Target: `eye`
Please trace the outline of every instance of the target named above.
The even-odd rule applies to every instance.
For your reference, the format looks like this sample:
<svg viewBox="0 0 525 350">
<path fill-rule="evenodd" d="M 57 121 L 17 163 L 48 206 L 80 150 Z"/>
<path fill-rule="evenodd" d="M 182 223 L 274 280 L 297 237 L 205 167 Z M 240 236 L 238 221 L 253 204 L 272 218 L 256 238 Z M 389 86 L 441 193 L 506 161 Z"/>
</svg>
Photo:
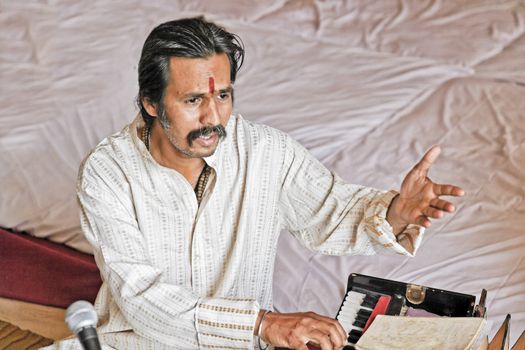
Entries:
<svg viewBox="0 0 525 350">
<path fill-rule="evenodd" d="M 201 102 L 201 98 L 199 97 L 191 97 L 183 101 L 186 103 L 184 104 L 192 105 L 196 105 Z"/>
<path fill-rule="evenodd" d="M 219 93 L 218 97 L 219 101 L 226 101 L 230 99 L 231 95 L 231 93 L 229 92 L 222 92 L 220 93 Z"/>
</svg>

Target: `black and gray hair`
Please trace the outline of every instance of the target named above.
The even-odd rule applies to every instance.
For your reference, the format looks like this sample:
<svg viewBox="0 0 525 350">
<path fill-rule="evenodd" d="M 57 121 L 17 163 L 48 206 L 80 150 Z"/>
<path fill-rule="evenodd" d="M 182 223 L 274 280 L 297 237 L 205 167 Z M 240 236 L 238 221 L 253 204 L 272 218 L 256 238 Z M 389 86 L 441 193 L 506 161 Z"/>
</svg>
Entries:
<svg viewBox="0 0 525 350">
<path fill-rule="evenodd" d="M 162 102 L 169 79 L 169 68 L 170 57 L 206 58 L 215 54 L 225 53 L 228 57 L 230 65 L 230 74 L 231 82 L 234 83 L 238 71 L 242 65 L 244 57 L 244 45 L 238 36 L 211 22 L 206 21 L 203 17 L 197 17 L 166 22 L 154 28 L 145 41 L 139 63 L 138 72 L 139 92 L 137 98 L 137 103 L 142 116 L 146 123 L 152 123 L 153 117 L 148 114 L 143 105 L 143 100 L 147 99 L 157 107 L 159 114 L 162 114 L 164 110 Z"/>
</svg>

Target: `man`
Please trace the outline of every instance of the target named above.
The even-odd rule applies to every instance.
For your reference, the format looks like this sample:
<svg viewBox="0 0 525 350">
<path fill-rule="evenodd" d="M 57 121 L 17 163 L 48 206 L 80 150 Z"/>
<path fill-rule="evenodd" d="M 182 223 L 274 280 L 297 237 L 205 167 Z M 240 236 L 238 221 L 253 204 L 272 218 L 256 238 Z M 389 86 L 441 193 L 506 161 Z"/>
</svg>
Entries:
<svg viewBox="0 0 525 350">
<path fill-rule="evenodd" d="M 462 196 L 463 191 L 456 186 L 435 184 L 425 175 L 440 152 L 439 147 L 432 147 L 407 175 L 398 194 L 343 183 L 286 134 L 272 128 L 251 123 L 238 116 L 231 116 L 235 78 L 243 59 L 243 48 L 236 36 L 202 19 L 194 18 L 165 23 L 154 29 L 145 42 L 139 65 L 139 116 L 125 129 L 101 142 L 84 161 L 79 174 L 78 193 L 83 231 L 91 244 L 104 282 L 97 298 L 101 342 L 110 348 L 247 349 L 267 344 L 305 350 L 308 342 L 318 344 L 323 350 L 340 349 L 347 335 L 337 321 L 311 312 L 287 314 L 268 312 L 272 307 L 272 274 L 278 236 L 282 229 L 287 229 L 309 248 L 325 254 L 373 254 L 386 248 L 400 254 L 413 255 L 420 242 L 423 228 L 430 226 L 429 218 L 439 218 L 455 209 L 452 204 L 438 197 L 444 195 Z"/>
</svg>

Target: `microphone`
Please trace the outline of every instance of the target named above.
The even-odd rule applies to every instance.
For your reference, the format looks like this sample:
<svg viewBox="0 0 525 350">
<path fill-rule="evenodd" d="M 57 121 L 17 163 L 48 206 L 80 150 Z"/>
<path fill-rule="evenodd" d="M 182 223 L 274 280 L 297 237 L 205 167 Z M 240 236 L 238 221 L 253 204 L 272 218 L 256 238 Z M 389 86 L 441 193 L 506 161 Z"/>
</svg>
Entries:
<svg viewBox="0 0 525 350">
<path fill-rule="evenodd" d="M 84 350 L 101 350 L 101 345 L 100 345 L 96 329 L 97 321 L 97 316 L 92 304 L 86 301 L 81 300 L 75 302 L 68 307 L 66 311 L 65 321 L 69 329 L 74 333 L 75 333 Z"/>
</svg>

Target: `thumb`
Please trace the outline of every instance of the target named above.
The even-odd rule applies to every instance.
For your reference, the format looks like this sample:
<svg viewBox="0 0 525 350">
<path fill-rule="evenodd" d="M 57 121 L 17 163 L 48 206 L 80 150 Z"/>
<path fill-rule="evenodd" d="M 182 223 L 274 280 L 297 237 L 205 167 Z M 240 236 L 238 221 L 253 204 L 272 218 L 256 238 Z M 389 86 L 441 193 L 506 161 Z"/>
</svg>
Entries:
<svg viewBox="0 0 525 350">
<path fill-rule="evenodd" d="M 415 170 L 426 172 L 428 171 L 430 167 L 435 161 L 438 157 L 441 152 L 441 147 L 438 145 L 434 145 L 428 150 L 422 158 L 414 167 Z"/>
</svg>

